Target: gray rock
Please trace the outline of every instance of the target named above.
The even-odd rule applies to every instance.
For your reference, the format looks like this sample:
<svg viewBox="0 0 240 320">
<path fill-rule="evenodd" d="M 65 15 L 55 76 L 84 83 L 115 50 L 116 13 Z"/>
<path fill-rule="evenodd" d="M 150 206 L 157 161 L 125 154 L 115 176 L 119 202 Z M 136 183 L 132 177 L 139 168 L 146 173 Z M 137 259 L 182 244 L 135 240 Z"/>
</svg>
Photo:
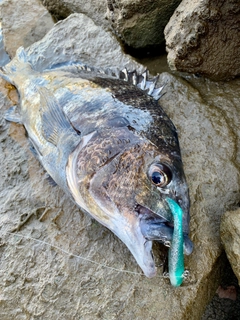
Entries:
<svg viewBox="0 0 240 320">
<path fill-rule="evenodd" d="M 240 19 L 240 8 L 238 0 L 229 1 L 217 0 L 206 0 L 202 1 L 198 0 L 183 0 L 171 18 L 165 29 L 166 46 L 168 53 L 168 60 L 170 67 L 174 70 L 193 73 L 198 73 L 216 80 L 230 79 L 240 74 L 240 33 L 239 29 Z"/>
<path fill-rule="evenodd" d="M 239 209 L 235 211 L 230 211 L 225 213 L 222 218 L 221 225 L 221 239 L 223 243 L 228 259 L 229 260 L 233 270 L 238 279 L 239 285 L 240 283 L 240 209 Z"/>
<path fill-rule="evenodd" d="M 18 47 L 22 46 L 26 48 L 33 43 L 39 40 L 52 28 L 54 24 L 53 20 L 51 16 L 43 5 L 37 0 L 24 0 L 20 1 L 8 0 L 4 0 L 1 4 L 1 13 L 2 25 L 4 44 L 5 49 L 10 56 L 13 57 Z"/>
<path fill-rule="evenodd" d="M 162 44 L 164 40 L 163 30 L 175 9 L 181 1 L 179 0 L 173 0 L 169 1 L 163 0 L 154 1 L 148 0 L 121 0 L 117 1 L 113 0 L 108 0 L 108 18 L 111 22 L 113 28 L 118 36 L 128 45 L 134 48 L 144 48 L 150 46 L 156 46 Z"/>
<path fill-rule="evenodd" d="M 57 23 L 41 41 L 32 45 L 27 51 L 29 58 L 29 60 L 36 70 L 42 70 L 52 65 L 68 61 L 80 61 L 89 65 L 93 65 L 101 67 L 116 67 L 121 68 L 133 66 L 139 70 L 144 68 L 141 65 L 135 62 L 127 55 L 123 55 L 121 48 L 115 37 L 109 32 L 98 26 L 88 17 L 82 14 L 72 14 L 69 18 Z"/>
<path fill-rule="evenodd" d="M 64 19 L 73 13 L 82 13 L 91 18 L 97 25 L 102 26 L 108 27 L 109 24 L 106 18 L 107 6 L 107 0 L 91 0 L 87 1 L 81 0 L 41 0 L 42 2 L 53 16 L 58 20 Z"/>
<path fill-rule="evenodd" d="M 106 29 L 110 29 L 112 27 L 116 35 L 126 44 L 134 48 L 144 48 L 150 46 L 156 46 L 162 44 L 164 40 L 163 30 L 175 9 L 182 0 L 160 0 L 156 1 L 146 0 L 121 0 L 117 1 L 113 0 L 93 0 L 89 1 L 69 0 L 42 0 L 43 4 L 46 6 L 50 13 L 54 15 L 57 19 L 64 19 L 72 13 L 83 13 L 92 19 L 96 25 L 102 26 Z"/>
<path fill-rule="evenodd" d="M 1 281 L 1 299 L 0 318 L 5 320 L 31 318 L 54 319 L 64 320 L 78 318 L 87 319 L 200 319 L 206 305 L 214 294 L 218 285 L 222 263 L 220 256 L 222 251 L 219 234 L 220 216 L 228 209 L 234 207 L 239 200 L 239 150 L 240 136 L 239 113 L 240 93 L 238 89 L 240 80 L 219 84 L 192 77 L 183 79 L 164 72 L 160 77 L 159 82 L 165 85 L 166 94 L 161 98 L 161 104 L 173 121 L 178 129 L 185 171 L 190 188 L 191 206 L 191 236 L 195 246 L 193 254 L 185 258 L 185 265 L 191 275 L 184 285 L 178 288 L 171 287 L 168 280 L 162 277 L 162 268 L 160 267 L 156 278 L 150 279 L 142 276 L 134 259 L 124 244 L 105 228 L 79 210 L 58 187 L 53 187 L 46 181 L 44 171 L 31 152 L 22 127 L 16 124 L 8 124 L 3 118 L 4 110 L 16 103 L 17 97 L 13 97 L 13 87 L 1 81 L 0 101 L 3 106 L 0 110 L 0 193 Z M 39 42 L 32 45 L 27 51 L 29 60 L 37 70 L 47 67 L 50 58 L 53 64 L 62 62 L 65 58 L 80 59 L 106 67 L 112 62 L 121 68 L 125 62 L 131 70 L 138 65 L 120 51 L 110 35 L 96 26 L 85 16 L 76 14 L 59 23 Z M 158 246 L 154 256 L 159 257 Z"/>
</svg>

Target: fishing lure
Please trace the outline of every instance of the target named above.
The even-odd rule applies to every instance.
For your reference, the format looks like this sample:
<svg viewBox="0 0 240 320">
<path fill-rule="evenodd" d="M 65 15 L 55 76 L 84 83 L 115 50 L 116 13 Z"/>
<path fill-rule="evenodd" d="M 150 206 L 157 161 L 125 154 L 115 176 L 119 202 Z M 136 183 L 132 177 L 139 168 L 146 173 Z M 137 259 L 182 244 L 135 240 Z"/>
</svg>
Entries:
<svg viewBox="0 0 240 320">
<path fill-rule="evenodd" d="M 184 261 L 183 246 L 184 240 L 183 235 L 182 220 L 183 212 L 180 206 L 171 198 L 167 198 L 166 200 L 171 210 L 173 217 L 174 224 L 173 235 L 172 241 L 169 250 L 168 256 L 169 272 L 169 276 L 171 284 L 176 287 L 181 285 L 184 279 Z"/>
</svg>

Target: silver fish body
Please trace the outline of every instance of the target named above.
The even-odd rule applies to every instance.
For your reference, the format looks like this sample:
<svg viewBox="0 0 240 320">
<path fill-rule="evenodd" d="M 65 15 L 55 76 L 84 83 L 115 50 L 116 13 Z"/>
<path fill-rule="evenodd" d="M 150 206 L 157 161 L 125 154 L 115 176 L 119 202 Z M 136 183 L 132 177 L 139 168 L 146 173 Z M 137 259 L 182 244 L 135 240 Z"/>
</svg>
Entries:
<svg viewBox="0 0 240 320">
<path fill-rule="evenodd" d="M 7 113 L 6 119 L 23 124 L 43 166 L 56 183 L 83 209 L 117 235 L 128 247 L 146 276 L 151 277 L 155 275 L 156 269 L 152 253 L 152 241 L 156 240 L 167 244 L 171 242 L 173 231 L 173 218 L 165 197 L 174 199 L 183 210 L 183 228 L 185 243 L 185 251 L 188 255 L 192 250 L 192 244 L 188 237 L 189 229 L 189 195 L 182 164 L 178 139 L 175 127 L 157 102 L 162 90 L 155 88 L 155 81 L 148 81 L 146 72 L 140 75 L 123 71 L 117 75 L 109 71 L 104 72 L 78 64 L 61 65 L 40 73 L 34 70 L 26 60 L 24 50 L 20 47 L 15 58 L 2 69 L 1 76 L 16 86 L 20 96 L 20 106 L 11 108 Z"/>
</svg>

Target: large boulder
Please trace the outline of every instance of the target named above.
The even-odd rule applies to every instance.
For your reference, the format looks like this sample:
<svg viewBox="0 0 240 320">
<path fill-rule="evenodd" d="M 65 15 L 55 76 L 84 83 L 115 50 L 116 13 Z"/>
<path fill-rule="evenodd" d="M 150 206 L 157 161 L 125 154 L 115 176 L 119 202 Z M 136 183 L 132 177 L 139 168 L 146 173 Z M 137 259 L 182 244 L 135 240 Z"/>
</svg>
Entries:
<svg viewBox="0 0 240 320">
<path fill-rule="evenodd" d="M 221 223 L 221 237 L 228 259 L 231 264 L 233 270 L 238 279 L 239 285 L 240 283 L 240 209 L 236 210 L 227 212 L 223 215 Z"/>
<path fill-rule="evenodd" d="M 89 18 L 85 15 L 81 14 L 73 14 L 70 18 L 56 24 L 54 28 L 50 30 L 48 34 L 41 41 L 34 44 L 27 50 L 29 60 L 36 70 L 40 71 L 55 64 L 58 64 L 67 61 L 80 61 L 89 65 L 94 65 L 98 67 L 106 67 L 129 68 L 134 66 L 137 70 L 143 70 L 143 67 L 128 56 L 123 54 L 121 48 L 113 35 L 97 25 Z"/>
<path fill-rule="evenodd" d="M 155 1 L 147 0 L 122 0 L 118 1 L 110 0 L 108 3 L 108 18 L 111 22 L 111 24 L 117 35 L 128 45 L 134 48 L 144 48 L 152 46 L 158 46 L 164 42 L 164 28 L 176 8 L 180 2 L 180 0 L 159 0 Z"/>
<path fill-rule="evenodd" d="M 53 16 L 58 20 L 64 19 L 73 13 L 82 13 L 89 17 L 94 21 L 96 25 L 108 27 L 109 24 L 106 18 L 107 6 L 107 0 L 91 0 L 87 1 L 81 0 L 41 0 L 42 2 Z"/>
<path fill-rule="evenodd" d="M 3 0 L 0 4 L 0 13 L 2 21 L 3 36 L 5 49 L 11 58 L 15 55 L 16 51 L 20 46 L 27 47 L 37 41 L 43 38 L 48 31 L 53 27 L 54 23 L 52 17 L 46 9 L 39 0 L 24 0 L 20 1 L 8 0 Z"/>
<path fill-rule="evenodd" d="M 183 0 L 174 13 L 165 29 L 166 46 L 168 53 L 168 59 L 169 65 L 172 69 L 184 72 L 197 73 L 211 78 L 217 80 L 231 79 L 240 74 L 240 33 L 239 29 L 240 21 L 240 8 L 238 0 L 227 1 L 219 0 Z"/>
<path fill-rule="evenodd" d="M 151 46 L 158 46 L 164 42 L 164 37 L 163 30 L 175 9 L 182 0 L 159 0 L 155 1 L 149 0 L 122 0 L 118 1 L 112 0 L 93 0 L 89 1 L 69 0 L 42 0 L 43 4 L 47 7 L 50 13 L 54 15 L 57 19 L 61 19 L 65 18 L 72 13 L 83 13 L 92 19 L 96 25 L 102 26 L 108 29 L 112 27 L 116 35 L 127 45 L 134 48 L 145 48 Z"/>
<path fill-rule="evenodd" d="M 194 252 L 185 259 L 185 267 L 190 270 L 190 277 L 181 287 L 175 288 L 171 287 L 169 280 L 164 278 L 160 266 L 156 278 L 150 279 L 144 277 L 131 254 L 124 244 L 108 230 L 80 211 L 60 189 L 49 184 L 43 169 L 29 149 L 29 145 L 22 126 L 17 124 L 9 124 L 3 118 L 4 110 L 17 102 L 13 87 L 2 80 L 0 84 L 0 97 L 1 101 L 0 118 L 0 160 L 1 164 L 0 181 L 0 195 L 1 255 L 0 266 L 1 282 L 0 286 L 1 294 L 0 318 L 5 320 L 30 318 L 55 319 L 147 319 L 200 319 L 206 305 L 216 290 L 223 262 L 221 255 L 222 251 L 219 234 L 220 217 L 227 208 L 232 208 L 239 200 L 238 158 L 239 146 L 239 113 L 238 106 L 240 101 L 239 80 L 226 83 L 220 85 L 201 79 L 190 77 L 186 80 L 164 72 L 160 77 L 159 82 L 165 85 L 166 94 L 161 98 L 161 104 L 173 121 L 178 129 L 185 171 L 190 190 L 191 204 L 191 237 L 195 245 Z M 67 59 L 81 59 L 91 64 L 105 67 L 112 63 L 120 68 L 126 63 L 129 69 L 141 68 L 130 57 L 123 54 L 110 34 L 97 27 L 90 19 L 80 14 L 76 14 L 57 24 L 44 38 L 27 49 L 27 57 L 36 70 L 42 70 L 49 64 L 59 63 Z M 159 248 L 155 247 L 155 256 L 159 256 Z"/>
</svg>

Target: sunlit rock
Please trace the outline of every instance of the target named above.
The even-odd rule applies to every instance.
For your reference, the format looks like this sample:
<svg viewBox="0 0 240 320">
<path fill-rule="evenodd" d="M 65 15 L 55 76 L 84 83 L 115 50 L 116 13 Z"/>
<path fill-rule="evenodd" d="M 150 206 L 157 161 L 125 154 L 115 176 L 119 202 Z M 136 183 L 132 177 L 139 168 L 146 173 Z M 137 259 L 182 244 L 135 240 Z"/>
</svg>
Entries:
<svg viewBox="0 0 240 320">
<path fill-rule="evenodd" d="M 102 26 L 106 29 L 112 29 L 117 36 L 126 44 L 134 48 L 145 48 L 151 46 L 158 46 L 164 42 L 164 37 L 163 30 L 175 9 L 181 1 L 179 0 L 173 0 L 169 1 L 163 0 L 154 1 L 148 0 L 122 0 L 118 1 L 112 0 L 93 0 L 89 1 L 77 0 L 42 0 L 43 3 L 49 11 L 52 14 L 58 19 L 64 19 L 72 13 L 83 13 L 92 19 L 96 25 Z"/>
<path fill-rule="evenodd" d="M 4 42 L 4 46 L 6 51 L 10 57 L 14 56 L 16 51 L 20 46 L 27 47 L 37 41 L 41 39 L 52 27 L 54 23 L 52 17 L 40 1 L 36 0 L 24 0 L 20 1 L 8 0 L 4 0 L 0 5 L 0 13 L 2 21 L 2 26 Z"/>
<path fill-rule="evenodd" d="M 168 53 L 168 62 L 170 67 L 175 70 L 192 73 L 197 73 L 208 77 L 214 80 L 219 80 L 230 79 L 240 74 L 240 33 L 239 29 L 240 21 L 240 8 L 238 0 L 229 1 L 213 0 L 210 1 L 206 0 L 183 0 L 174 13 L 165 29 L 166 46 Z"/>
</svg>

